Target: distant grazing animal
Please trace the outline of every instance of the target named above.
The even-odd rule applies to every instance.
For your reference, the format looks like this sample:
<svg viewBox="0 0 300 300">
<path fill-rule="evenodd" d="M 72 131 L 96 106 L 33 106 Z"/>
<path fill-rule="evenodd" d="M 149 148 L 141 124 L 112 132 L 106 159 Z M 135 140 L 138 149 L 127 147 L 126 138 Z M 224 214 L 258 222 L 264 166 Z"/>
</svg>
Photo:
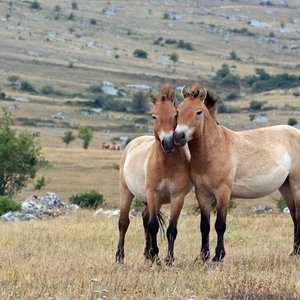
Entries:
<svg viewBox="0 0 300 300">
<path fill-rule="evenodd" d="M 278 189 L 282 195 L 290 211 L 294 226 L 294 239 L 293 254 L 300 255 L 300 131 L 290 126 L 284 125 L 268 127 L 239 132 L 235 132 L 216 124 L 204 104 L 208 92 L 197 83 L 190 92 L 187 86 L 181 91 L 184 99 L 178 107 L 177 127 L 174 133 L 174 141 L 176 145 L 184 145 L 188 143 L 191 156 L 190 165 L 190 176 L 196 192 L 196 196 L 201 210 L 201 227 L 202 239 L 201 254 L 203 259 L 207 260 L 210 254 L 209 245 L 211 198 L 215 197 L 217 201 L 217 216 L 215 226 L 218 238 L 215 252 L 214 261 L 220 261 L 225 257 L 225 251 L 223 238 L 226 228 L 226 219 L 230 196 L 241 198 L 256 198 L 266 196 Z"/>
<path fill-rule="evenodd" d="M 122 148 L 121 144 L 115 142 L 109 143 L 104 142 L 103 144 L 102 142 L 102 149 L 116 150 L 120 151 L 118 150 L 122 150 Z"/>
<path fill-rule="evenodd" d="M 160 263 L 158 256 L 159 250 L 157 244 L 157 235 L 159 228 L 159 224 L 164 223 L 160 209 L 163 204 L 171 203 L 171 212 L 169 224 L 167 230 L 168 248 L 168 252 L 166 260 L 166 264 L 172 264 L 174 259 L 174 244 L 177 234 L 177 223 L 184 201 L 185 195 L 191 190 L 192 186 L 189 176 L 189 154 L 187 148 L 174 147 L 173 138 L 173 133 L 176 126 L 177 111 L 175 105 L 175 92 L 171 89 L 169 85 L 165 85 L 161 92 L 160 101 L 150 92 L 150 96 L 153 104 L 152 115 L 153 120 L 154 136 L 141 136 L 131 141 L 124 150 L 120 162 L 120 176 L 119 180 L 120 196 L 119 241 L 115 259 L 119 262 L 123 262 L 124 258 L 124 247 L 125 235 L 129 225 L 129 213 L 131 204 L 134 197 L 146 202 L 147 206 L 143 213 L 143 222 L 145 233 L 146 243 L 144 253 L 145 257 L 153 262 Z"/>
</svg>

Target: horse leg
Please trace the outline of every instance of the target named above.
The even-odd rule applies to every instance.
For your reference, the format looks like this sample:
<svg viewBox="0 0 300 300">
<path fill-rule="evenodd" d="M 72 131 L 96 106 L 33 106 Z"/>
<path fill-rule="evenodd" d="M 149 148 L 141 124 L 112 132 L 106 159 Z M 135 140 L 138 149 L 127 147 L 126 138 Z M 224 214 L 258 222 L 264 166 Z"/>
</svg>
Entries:
<svg viewBox="0 0 300 300">
<path fill-rule="evenodd" d="M 295 251 L 296 239 L 297 229 L 297 225 L 295 211 L 295 204 L 293 195 L 289 184 L 289 180 L 287 179 L 284 183 L 279 189 L 280 192 L 288 207 L 289 208 L 291 217 L 293 221 L 294 227 L 294 249 L 292 254 L 296 254 Z"/>
<path fill-rule="evenodd" d="M 149 223 L 149 215 L 147 207 L 146 207 L 143 212 L 142 215 L 143 219 L 143 223 L 145 235 L 145 244 L 144 255 L 146 259 L 151 259 L 150 255 L 151 243 L 151 238 L 148 225 Z"/>
<path fill-rule="evenodd" d="M 157 245 L 157 234 L 159 229 L 158 214 L 159 208 L 157 204 L 157 198 L 152 191 L 147 193 L 147 203 L 149 215 L 149 219 L 148 226 L 151 239 L 151 245 L 149 253 L 149 256 L 152 262 L 157 262 L 157 264 L 160 264 L 160 261 L 158 257 L 159 249 Z"/>
<path fill-rule="evenodd" d="M 167 229 L 168 248 L 168 252 L 167 256 L 165 260 L 166 264 L 170 266 L 173 264 L 174 260 L 174 243 L 176 239 L 177 235 L 177 223 L 183 206 L 184 200 L 184 195 L 181 195 L 178 197 L 173 201 L 171 201 L 171 214 L 168 228 Z"/>
<path fill-rule="evenodd" d="M 224 234 L 226 230 L 226 220 L 230 197 L 230 190 L 226 188 L 219 192 L 216 196 L 215 194 L 217 201 L 217 216 L 215 224 L 215 229 L 217 233 L 217 246 L 215 250 L 215 255 L 213 259 L 215 262 L 222 261 L 226 254 L 224 246 Z"/>
<path fill-rule="evenodd" d="M 203 261 L 207 261 L 208 260 L 210 256 L 209 243 L 210 221 L 211 203 L 210 197 L 202 192 L 198 190 L 196 190 L 196 197 L 199 205 L 201 218 L 200 219 L 200 230 L 202 238 L 201 247 L 201 257 Z"/>
<path fill-rule="evenodd" d="M 130 222 L 129 217 L 129 213 L 131 204 L 134 196 L 132 194 L 127 187 L 125 183 L 120 183 L 120 213 L 118 227 L 119 225 L 119 240 L 117 249 L 116 254 L 116 261 L 122 263 L 123 263 L 124 259 L 124 252 L 125 236 Z"/>
<path fill-rule="evenodd" d="M 292 176 L 292 175 L 293 174 L 289 175 L 289 185 L 293 196 L 295 208 L 295 219 L 293 219 L 294 223 L 294 247 L 293 254 L 298 255 L 300 255 L 300 176 L 296 175 Z"/>
</svg>

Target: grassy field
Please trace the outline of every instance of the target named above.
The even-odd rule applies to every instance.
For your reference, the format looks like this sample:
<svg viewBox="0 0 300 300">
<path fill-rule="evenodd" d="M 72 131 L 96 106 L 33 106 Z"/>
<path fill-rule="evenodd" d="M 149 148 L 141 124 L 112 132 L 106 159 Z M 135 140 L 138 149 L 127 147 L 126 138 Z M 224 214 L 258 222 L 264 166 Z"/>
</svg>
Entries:
<svg viewBox="0 0 300 300">
<path fill-rule="evenodd" d="M 279 214 L 271 215 L 257 215 L 240 217 L 233 212 L 229 214 L 227 232 L 224 237 L 227 254 L 223 263 L 195 263 L 200 248 L 199 244 L 198 217 L 189 215 L 181 217 L 179 224 L 179 232 L 175 247 L 176 258 L 174 267 L 146 265 L 143 258 L 143 231 L 140 217 L 133 218 L 127 234 L 125 250 L 126 257 L 124 265 L 115 264 L 114 260 L 117 238 L 117 218 L 97 218 L 88 210 L 54 219 L 50 219 L 37 222 L 15 223 L 1 223 L 0 248 L 0 299 L 230 299 L 296 299 L 300 297 L 299 259 L 288 255 L 292 249 L 292 223 L 289 216 Z M 166 240 L 159 239 L 160 257 L 166 256 Z M 213 229 L 210 240 L 212 251 L 216 243 L 216 235 Z"/>
<path fill-rule="evenodd" d="M 198 81 L 224 98 L 231 92 L 239 92 L 245 95 L 227 104 L 240 112 L 219 114 L 217 118 L 220 124 L 235 130 L 287 123 L 289 118 L 293 117 L 300 120 L 299 87 L 280 89 L 256 93 L 241 84 L 241 88 L 218 86 L 211 76 L 225 63 L 236 68 L 234 72 L 241 77 L 254 74 L 256 68 L 262 68 L 270 74 L 286 73 L 299 75 L 300 48 L 299 39 L 300 25 L 298 21 L 300 12 L 299 0 L 281 1 L 203 1 L 77 1 L 79 9 L 72 9 L 70 1 L 40 1 L 41 10 L 30 9 L 30 1 L 16 1 L 2 0 L 0 4 L 0 90 L 8 97 L 0 100 L 0 107 L 7 107 L 16 117 L 14 128 L 18 131 L 39 132 L 43 155 L 50 167 L 39 170 L 36 178 L 15 197 L 22 201 L 34 194 L 41 196 L 49 191 L 55 193 L 66 203 L 72 195 L 95 190 L 103 194 L 107 208 L 117 208 L 119 199 L 118 182 L 118 168 L 121 151 L 102 150 L 102 143 L 126 136 L 131 138 L 144 134 L 151 134 L 151 116 L 108 111 L 92 115 L 83 114 L 82 110 L 91 109 L 79 103 L 90 101 L 95 97 L 87 90 L 94 85 L 100 87 L 103 81 L 109 81 L 128 95 L 117 98 L 121 101 L 130 100 L 139 89 L 127 86 L 131 84 L 143 84 L 151 87 L 157 95 L 164 82 L 168 82 L 175 88 Z M 262 199 L 247 200 L 235 199 L 237 207 L 229 213 L 225 244 L 227 255 L 223 263 L 219 264 L 194 262 L 199 253 L 199 216 L 191 215 L 195 202 L 194 193 L 187 196 L 179 224 L 179 232 L 175 247 L 175 267 L 145 265 L 143 257 L 144 238 L 141 218 L 132 218 L 126 241 L 125 265 L 114 264 L 118 235 L 117 219 L 95 217 L 92 211 L 78 211 L 58 218 L 22 223 L 0 223 L 0 299 L 224 299 L 300 299 L 299 259 L 291 257 L 293 225 L 289 216 L 278 213 L 263 215 L 252 214 L 251 208 L 264 203 L 276 208 L 273 197 L 278 197 L 277 193 Z M 81 125 L 93 128 L 94 136 L 89 148 L 85 151 L 79 138 L 66 147 L 61 138 L 70 128 L 76 135 Z M 253 112 L 248 109 L 251 100 L 264 101 L 273 109 Z M 191 43 L 194 50 L 189 51 L 167 42 L 167 38 Z M 46 85 L 61 92 L 61 96 L 45 95 L 41 91 Z M 20 81 L 26 81 L 34 86 L 36 92 L 21 91 Z M 160 257 L 165 258 L 167 246 L 166 240 L 159 239 Z M 45 176 L 46 186 L 37 191 L 34 186 L 38 178 Z M 136 58 L 133 53 L 137 48 L 147 52 L 148 59 Z M 265 123 L 250 122 L 251 115 L 268 117 Z M 215 249 L 216 235 L 212 225 L 211 250 Z M 178 54 L 178 62 L 172 62 L 169 58 L 172 53 Z M 11 76 L 19 76 L 18 83 L 14 84 L 9 80 Z M 252 20 L 258 20 L 263 27 L 251 25 Z M 15 97 L 27 98 L 28 102 L 14 101 Z M 229 55 L 233 50 L 239 58 L 233 60 Z M 140 124 L 136 121 L 140 117 L 150 121 Z"/>
</svg>

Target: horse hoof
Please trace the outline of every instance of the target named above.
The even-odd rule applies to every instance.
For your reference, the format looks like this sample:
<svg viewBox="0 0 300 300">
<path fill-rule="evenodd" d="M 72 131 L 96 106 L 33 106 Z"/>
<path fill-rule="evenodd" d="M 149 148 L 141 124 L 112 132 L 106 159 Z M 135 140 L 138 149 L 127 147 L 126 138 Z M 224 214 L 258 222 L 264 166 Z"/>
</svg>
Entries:
<svg viewBox="0 0 300 300">
<path fill-rule="evenodd" d="M 202 261 L 206 262 L 209 258 L 210 256 L 210 252 L 208 251 L 204 252 L 203 253 L 202 251 L 201 256 Z"/>
<path fill-rule="evenodd" d="M 167 266 L 172 267 L 174 264 L 174 258 L 166 257 L 165 260 L 164 260 Z"/>
<path fill-rule="evenodd" d="M 222 262 L 224 258 L 226 253 L 224 252 L 226 251 L 221 251 L 220 253 L 216 253 L 216 254 L 212 260 L 214 262 Z"/>
</svg>

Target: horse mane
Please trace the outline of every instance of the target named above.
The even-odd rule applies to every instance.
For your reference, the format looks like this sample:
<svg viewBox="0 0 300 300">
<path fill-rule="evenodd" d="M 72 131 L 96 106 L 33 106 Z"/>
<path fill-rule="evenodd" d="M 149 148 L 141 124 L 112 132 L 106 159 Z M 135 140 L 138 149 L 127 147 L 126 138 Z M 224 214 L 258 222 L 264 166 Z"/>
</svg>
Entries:
<svg viewBox="0 0 300 300">
<path fill-rule="evenodd" d="M 161 93 L 160 98 L 162 101 L 169 100 L 173 102 L 173 101 L 175 97 L 175 93 L 173 89 L 171 88 L 170 84 L 166 83 L 168 84 L 164 84 L 161 90 Z"/>
</svg>

